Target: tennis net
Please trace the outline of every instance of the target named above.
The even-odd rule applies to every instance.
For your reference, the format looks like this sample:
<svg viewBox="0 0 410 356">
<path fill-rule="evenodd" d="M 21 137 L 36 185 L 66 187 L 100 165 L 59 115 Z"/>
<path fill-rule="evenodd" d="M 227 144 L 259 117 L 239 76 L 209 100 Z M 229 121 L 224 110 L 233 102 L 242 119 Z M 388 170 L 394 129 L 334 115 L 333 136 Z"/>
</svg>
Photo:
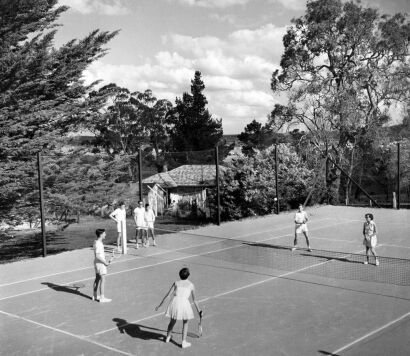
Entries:
<svg viewBox="0 0 410 356">
<path fill-rule="evenodd" d="M 305 273 L 328 278 L 354 280 L 389 284 L 406 286 L 410 286 L 410 260 L 401 258 L 378 256 L 380 265 L 376 266 L 374 257 L 370 255 L 369 264 L 365 265 L 366 258 L 364 251 L 356 252 L 347 252 L 312 249 L 310 253 L 307 249 L 299 248 L 293 252 L 291 246 L 280 245 L 271 243 L 267 240 L 259 242 L 225 238 L 203 235 L 185 231 L 174 232 L 167 230 L 173 240 L 179 240 L 184 247 L 183 251 L 187 259 L 195 257 L 195 263 L 206 264 L 211 266 L 266 273 L 266 269 L 298 273 Z"/>
</svg>

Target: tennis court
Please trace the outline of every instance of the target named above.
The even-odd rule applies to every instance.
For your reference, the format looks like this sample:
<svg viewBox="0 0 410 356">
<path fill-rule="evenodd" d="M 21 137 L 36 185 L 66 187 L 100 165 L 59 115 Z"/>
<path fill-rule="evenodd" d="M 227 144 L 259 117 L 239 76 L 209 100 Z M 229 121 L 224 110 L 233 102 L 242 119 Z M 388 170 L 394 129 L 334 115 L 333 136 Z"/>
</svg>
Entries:
<svg viewBox="0 0 410 356">
<path fill-rule="evenodd" d="M 0 265 L 0 339 L 2 355 L 292 355 L 410 355 L 410 311 L 410 210 L 394 210 L 327 206 L 307 209 L 310 216 L 309 231 L 313 252 L 306 251 L 303 235 L 299 239 L 300 249 L 292 252 L 294 226 L 293 219 L 294 212 L 206 227 L 191 231 L 158 236 L 158 246 L 137 250 L 130 246 L 128 255 L 116 259 L 110 266 L 107 278 L 106 295 L 114 301 L 106 304 L 91 301 L 94 276 L 93 251 L 89 248 L 48 257 Z M 189 267 L 200 307 L 204 310 L 203 335 L 198 337 L 198 318 L 190 322 L 188 339 L 193 345 L 187 349 L 181 349 L 181 324 L 177 323 L 172 341 L 168 344 L 163 342 L 168 320 L 164 315 L 165 307 L 158 311 L 153 310 L 176 279 L 182 266 Z M 366 212 L 373 212 L 378 228 L 380 266 L 364 265 L 364 249 L 361 232 Z"/>
</svg>

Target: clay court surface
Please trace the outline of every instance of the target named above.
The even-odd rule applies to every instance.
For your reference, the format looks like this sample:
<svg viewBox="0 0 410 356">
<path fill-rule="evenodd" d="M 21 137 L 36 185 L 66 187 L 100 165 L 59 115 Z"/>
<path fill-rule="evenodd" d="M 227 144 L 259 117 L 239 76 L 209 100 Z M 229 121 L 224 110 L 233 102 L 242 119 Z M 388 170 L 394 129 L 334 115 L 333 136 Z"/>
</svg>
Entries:
<svg viewBox="0 0 410 356">
<path fill-rule="evenodd" d="M 313 252 L 298 250 L 292 253 L 289 248 L 293 242 L 293 212 L 205 227 L 185 233 L 158 236 L 158 246 L 136 250 L 131 243 L 128 255 L 117 258 L 108 270 L 106 296 L 114 300 L 105 304 L 91 301 L 94 274 L 92 249 L 88 248 L 47 257 L 0 265 L 0 355 L 8 355 L 284 355 L 288 356 L 329 355 L 349 356 L 358 355 L 410 355 L 410 261 L 399 260 L 397 267 L 390 258 L 381 259 L 381 266 L 367 265 L 350 258 L 349 253 L 364 253 L 361 231 L 365 212 L 372 212 L 378 225 L 379 255 L 405 259 L 410 258 L 410 210 L 332 207 L 307 208 L 310 215 L 309 230 Z M 165 306 L 156 313 L 154 309 L 173 282 L 178 279 L 178 270 L 184 266 L 189 266 L 199 302 L 204 311 L 203 336 L 198 338 L 198 318 L 190 322 L 188 339 L 193 345 L 187 349 L 181 349 L 181 324 L 177 323 L 172 343 L 163 343 L 168 319 L 164 317 Z M 316 250 L 333 250 L 343 252 L 336 259 Z M 212 237 L 239 239 L 245 243 L 236 243 Z M 302 235 L 299 240 L 300 247 L 306 247 Z"/>
</svg>

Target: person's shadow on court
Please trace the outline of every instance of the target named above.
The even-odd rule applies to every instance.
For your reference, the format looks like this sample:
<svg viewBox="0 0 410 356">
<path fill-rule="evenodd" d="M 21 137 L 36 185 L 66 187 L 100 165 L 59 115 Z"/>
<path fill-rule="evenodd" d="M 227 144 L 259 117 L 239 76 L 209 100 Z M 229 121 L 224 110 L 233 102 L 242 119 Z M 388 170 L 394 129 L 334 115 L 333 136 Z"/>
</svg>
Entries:
<svg viewBox="0 0 410 356">
<path fill-rule="evenodd" d="M 121 318 L 115 318 L 111 319 L 115 322 L 120 333 L 125 333 L 131 337 L 146 340 L 158 340 L 165 341 L 165 337 L 166 330 L 163 330 L 142 325 L 129 323 L 125 320 Z M 157 331 L 162 333 L 155 332 Z M 172 340 L 171 338 L 171 342 L 173 342 Z"/>
<path fill-rule="evenodd" d="M 42 284 L 47 286 L 52 289 L 59 292 L 64 292 L 74 294 L 88 299 L 92 299 L 92 297 L 83 293 L 78 290 L 84 286 L 82 285 L 71 285 L 73 286 L 65 285 L 59 285 L 49 282 L 43 282 Z"/>
</svg>

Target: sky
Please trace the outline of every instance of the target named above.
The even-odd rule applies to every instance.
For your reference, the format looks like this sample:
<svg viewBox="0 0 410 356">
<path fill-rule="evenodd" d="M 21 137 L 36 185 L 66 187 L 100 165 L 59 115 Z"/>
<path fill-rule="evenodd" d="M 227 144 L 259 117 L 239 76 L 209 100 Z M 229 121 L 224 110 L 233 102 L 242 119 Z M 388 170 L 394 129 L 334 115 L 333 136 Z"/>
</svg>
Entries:
<svg viewBox="0 0 410 356">
<path fill-rule="evenodd" d="M 176 97 L 182 97 L 183 92 L 190 92 L 190 86 L 196 70 L 201 71 L 205 87 L 204 94 L 209 102 L 207 107 L 214 118 L 222 119 L 224 134 L 239 134 L 253 119 L 265 124 L 268 115 L 280 98 L 274 96 L 270 88 L 270 80 L 273 71 L 278 68 L 283 49 L 282 38 L 292 19 L 304 15 L 306 0 L 60 0 L 59 4 L 71 7 L 59 19 L 60 27 L 55 39 L 56 48 L 74 38 L 81 39 L 95 29 L 106 31 L 120 30 L 119 34 L 107 44 L 108 54 L 92 64 L 84 73 L 85 82 L 100 80 L 102 84 L 114 83 L 131 91 L 144 91 L 150 88 L 157 99 L 169 99 L 174 105 Z M 368 0 L 372 7 L 378 7 L 382 13 L 410 12 L 410 0 Z"/>
</svg>

